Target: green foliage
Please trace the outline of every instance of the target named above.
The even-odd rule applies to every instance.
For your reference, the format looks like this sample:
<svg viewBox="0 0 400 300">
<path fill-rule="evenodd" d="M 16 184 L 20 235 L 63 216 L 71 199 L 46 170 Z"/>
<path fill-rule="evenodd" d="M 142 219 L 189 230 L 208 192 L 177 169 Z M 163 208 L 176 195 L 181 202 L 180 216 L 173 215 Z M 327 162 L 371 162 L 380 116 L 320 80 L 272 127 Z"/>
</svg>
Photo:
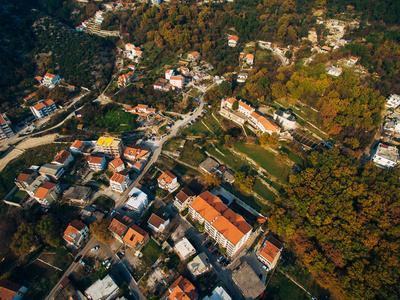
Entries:
<svg viewBox="0 0 400 300">
<path fill-rule="evenodd" d="M 94 204 L 96 205 L 97 209 L 103 212 L 108 212 L 114 209 L 115 203 L 116 202 L 112 199 L 104 195 L 102 195 L 95 200 Z"/>
<path fill-rule="evenodd" d="M 277 233 L 287 235 L 292 241 L 298 254 L 310 271 L 318 277 L 320 281 L 341 292 L 346 298 L 357 299 L 398 298 L 397 282 L 399 281 L 399 268 L 397 262 L 400 258 L 398 250 L 400 232 L 397 213 L 393 213 L 399 210 L 399 192 L 400 187 L 398 170 L 381 170 L 370 164 L 361 167 L 358 162 L 340 154 L 336 150 L 320 154 L 313 151 L 307 162 L 308 168 L 296 175 L 291 175 L 283 197 L 276 201 L 273 214 L 269 222 L 270 228 Z M 378 277 L 375 270 L 379 270 Z"/>
<path fill-rule="evenodd" d="M 59 229 L 60 225 L 57 219 L 51 216 L 46 216 L 40 221 L 36 228 L 36 231 L 39 236 L 41 236 L 45 243 L 52 247 L 57 248 L 61 243 L 61 239 L 59 235 Z"/>
<path fill-rule="evenodd" d="M 234 176 L 235 182 L 243 191 L 247 192 L 251 191 L 255 181 L 255 179 L 254 177 L 249 175 L 244 172 L 236 172 Z"/>
<path fill-rule="evenodd" d="M 260 144 L 263 145 L 267 145 L 271 144 L 272 145 L 277 143 L 279 139 L 279 138 L 278 134 L 274 132 L 274 133 L 271 134 L 267 133 L 262 134 L 260 138 L 259 139 Z"/>
<path fill-rule="evenodd" d="M 234 110 L 238 110 L 239 106 L 239 104 L 237 100 L 232 104 L 232 109 Z"/>
<path fill-rule="evenodd" d="M 230 95 L 232 91 L 232 87 L 230 83 L 227 81 L 223 81 L 219 86 L 218 88 L 220 93 L 224 96 L 226 96 Z"/>
<path fill-rule="evenodd" d="M 105 244 L 109 242 L 111 238 L 111 234 L 108 228 L 110 221 L 104 219 L 102 220 L 98 220 L 91 224 L 89 228 L 92 235 L 96 237 L 100 242 L 105 243 Z"/>
<path fill-rule="evenodd" d="M 142 260 L 144 264 L 148 267 L 149 267 L 159 258 L 162 253 L 162 250 L 158 244 L 152 239 L 150 239 L 148 243 L 143 247 L 142 251 L 143 255 Z"/>
<path fill-rule="evenodd" d="M 16 254 L 20 255 L 29 253 L 32 249 L 34 247 L 38 246 L 38 241 L 35 234 L 34 228 L 35 227 L 30 224 L 23 222 L 18 228 L 18 230 L 14 235 L 11 242 L 10 247 L 11 250 Z"/>
</svg>

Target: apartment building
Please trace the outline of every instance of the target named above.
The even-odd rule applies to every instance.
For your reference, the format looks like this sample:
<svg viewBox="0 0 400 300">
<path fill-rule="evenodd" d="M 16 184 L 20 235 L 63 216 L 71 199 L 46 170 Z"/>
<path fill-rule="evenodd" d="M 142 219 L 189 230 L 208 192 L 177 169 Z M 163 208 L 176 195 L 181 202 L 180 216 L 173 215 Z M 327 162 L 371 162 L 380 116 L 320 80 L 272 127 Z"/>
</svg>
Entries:
<svg viewBox="0 0 400 300">
<path fill-rule="evenodd" d="M 89 167 L 92 171 L 100 171 L 105 169 L 106 164 L 106 160 L 104 156 L 100 156 L 90 155 L 87 160 Z"/>
<path fill-rule="evenodd" d="M 245 221 L 243 217 L 235 213 L 224 204 L 220 198 L 211 194 L 210 192 L 206 191 L 197 197 L 193 202 L 189 204 L 189 212 L 193 219 L 199 221 L 199 223 L 204 224 L 205 232 L 218 242 L 221 247 L 226 248 L 227 254 L 229 256 L 233 256 L 246 242 L 250 237 L 253 228 Z"/>
<path fill-rule="evenodd" d="M 397 165 L 399 158 L 399 153 L 398 148 L 394 146 L 390 146 L 380 143 L 376 149 L 372 157 L 372 160 L 378 167 L 383 168 L 389 168 L 394 167 Z"/>
<path fill-rule="evenodd" d="M 247 117 L 249 118 L 251 114 L 252 113 L 256 110 L 255 109 L 249 105 L 244 102 L 240 100 L 239 101 L 238 111 L 243 114 Z"/>
<path fill-rule="evenodd" d="M 22 171 L 14 181 L 16 185 L 19 189 L 25 190 L 28 186 L 32 184 L 39 175 L 35 170 L 31 169 L 26 169 Z"/>
<path fill-rule="evenodd" d="M 43 100 L 41 100 L 34 105 L 35 106 L 30 107 L 31 111 L 36 118 L 40 119 L 50 115 L 51 114 L 57 110 L 57 108 L 53 100 L 50 99 L 45 101 Z"/>
<path fill-rule="evenodd" d="M 184 77 L 179 75 L 180 76 L 171 76 L 170 79 L 170 84 L 175 87 L 180 89 L 183 88 L 185 82 L 185 78 Z"/>
<path fill-rule="evenodd" d="M 4 116 L 0 114 L 0 141 L 4 140 L 13 136 L 15 134 L 9 126 L 9 122 L 8 119 Z"/>
<path fill-rule="evenodd" d="M 85 224 L 78 220 L 73 220 L 68 226 L 64 232 L 63 239 L 65 241 L 69 244 L 78 247 L 81 245 L 84 239 L 89 233 L 89 229 Z"/>
<path fill-rule="evenodd" d="M 53 88 L 61 81 L 61 77 L 58 75 L 53 74 L 49 73 L 46 73 L 42 79 L 41 82 L 41 84 L 51 89 L 52 88 Z"/>
<path fill-rule="evenodd" d="M 49 176 L 53 178 L 54 180 L 58 180 L 64 173 L 65 172 L 65 168 L 63 166 L 56 164 L 51 163 L 47 163 L 45 164 L 39 168 L 39 173 L 43 176 Z"/>
<path fill-rule="evenodd" d="M 57 154 L 51 163 L 66 167 L 74 160 L 73 156 L 70 152 L 63 150 Z"/>
<path fill-rule="evenodd" d="M 114 173 L 110 180 L 110 186 L 113 191 L 120 193 L 122 193 L 130 186 L 131 182 L 130 178 L 128 174 L 120 173 Z"/>
<path fill-rule="evenodd" d="M 180 192 L 175 196 L 174 205 L 179 211 L 181 211 L 188 207 L 189 203 L 191 203 L 194 199 L 195 195 L 189 188 L 185 187 L 183 188 L 182 188 Z"/>
<path fill-rule="evenodd" d="M 49 207 L 50 206 L 60 197 L 61 191 L 59 185 L 51 182 L 47 182 L 45 183 L 39 187 L 34 195 L 35 201 L 36 199 L 39 203 L 39 204 L 45 207 Z"/>
<path fill-rule="evenodd" d="M 124 170 L 125 169 L 125 165 L 121 158 L 116 158 L 110 162 L 108 167 L 111 171 L 117 173 L 115 172 L 120 172 Z"/>
<path fill-rule="evenodd" d="M 122 139 L 110 137 L 101 137 L 97 140 L 96 145 L 96 152 L 104 154 L 113 157 L 119 157 L 122 155 L 124 146 L 121 140 Z"/>
<path fill-rule="evenodd" d="M 179 184 L 177 181 L 177 177 L 169 171 L 165 171 L 159 176 L 158 181 L 158 186 L 162 189 L 167 190 L 172 193 L 173 192 L 178 188 L 179 188 Z"/>
<path fill-rule="evenodd" d="M 258 259 L 271 270 L 275 268 L 278 261 L 280 257 L 283 247 L 282 243 L 277 240 L 271 236 L 269 236 L 258 253 Z"/>
</svg>

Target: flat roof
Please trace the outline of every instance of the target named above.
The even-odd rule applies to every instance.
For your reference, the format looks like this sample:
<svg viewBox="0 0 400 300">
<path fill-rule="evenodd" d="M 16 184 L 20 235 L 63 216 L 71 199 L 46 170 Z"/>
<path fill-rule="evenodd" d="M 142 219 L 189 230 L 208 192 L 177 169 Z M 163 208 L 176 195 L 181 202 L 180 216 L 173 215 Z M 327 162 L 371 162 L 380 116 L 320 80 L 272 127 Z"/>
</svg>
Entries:
<svg viewBox="0 0 400 300">
<path fill-rule="evenodd" d="M 264 292 L 266 288 L 262 281 L 261 281 L 257 275 L 247 262 L 244 262 L 237 271 L 232 274 L 232 278 L 234 282 L 238 287 L 246 299 L 255 299 Z"/>
</svg>

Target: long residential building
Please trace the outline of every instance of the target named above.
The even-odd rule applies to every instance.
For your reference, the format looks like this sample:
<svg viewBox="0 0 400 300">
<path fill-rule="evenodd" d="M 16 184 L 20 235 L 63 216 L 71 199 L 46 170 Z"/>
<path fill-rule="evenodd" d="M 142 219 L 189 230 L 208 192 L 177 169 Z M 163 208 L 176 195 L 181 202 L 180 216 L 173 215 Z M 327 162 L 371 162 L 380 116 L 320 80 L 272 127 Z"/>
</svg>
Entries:
<svg viewBox="0 0 400 300">
<path fill-rule="evenodd" d="M 14 134 L 7 121 L 8 121 L 6 117 L 3 117 L 0 113 L 0 141 L 4 140 L 5 139 L 9 138 L 14 135 Z"/>
<path fill-rule="evenodd" d="M 193 202 L 189 204 L 189 212 L 193 219 L 197 220 L 202 224 L 204 223 L 205 232 L 207 232 L 212 238 L 218 242 L 220 246 L 226 248 L 228 256 L 234 256 L 242 247 L 250 237 L 253 228 L 247 223 L 241 215 L 235 213 L 224 204 L 220 198 L 211 194 L 210 192 L 206 191 L 197 197 Z"/>
<path fill-rule="evenodd" d="M 121 139 L 117 138 L 109 137 L 101 137 L 97 140 L 96 145 L 96 151 L 100 153 L 103 153 L 112 157 L 119 157 L 122 155 L 123 151 L 123 147 L 124 147 L 122 142 Z"/>
</svg>

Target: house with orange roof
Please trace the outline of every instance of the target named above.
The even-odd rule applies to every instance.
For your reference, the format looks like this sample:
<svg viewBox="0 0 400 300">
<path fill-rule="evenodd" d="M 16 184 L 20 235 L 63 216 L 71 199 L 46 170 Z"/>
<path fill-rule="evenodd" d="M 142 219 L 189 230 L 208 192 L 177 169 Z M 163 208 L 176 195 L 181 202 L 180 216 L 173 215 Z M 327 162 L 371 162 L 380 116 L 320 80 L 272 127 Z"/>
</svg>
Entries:
<svg viewBox="0 0 400 300">
<path fill-rule="evenodd" d="M 120 173 L 116 172 L 118 173 L 114 173 L 110 180 L 110 184 L 111 190 L 116 191 L 114 192 L 122 193 L 130 186 L 132 182 L 129 176 L 129 174 L 118 172 Z"/>
<path fill-rule="evenodd" d="M 149 236 L 147 232 L 138 226 L 134 224 L 129 228 L 124 236 L 123 240 L 125 244 L 132 248 L 137 249 L 145 245 L 149 240 Z"/>
<path fill-rule="evenodd" d="M 187 279 L 181 276 L 168 288 L 169 293 L 171 293 L 167 296 L 166 300 L 197 300 L 198 298 L 198 294 L 196 293 L 194 285 Z"/>
<path fill-rule="evenodd" d="M 61 77 L 58 75 L 53 74 L 49 73 L 46 73 L 42 79 L 41 82 L 41 84 L 51 89 L 55 87 L 61 80 Z"/>
<path fill-rule="evenodd" d="M 69 150 L 74 153 L 81 153 L 81 151 L 82 151 L 84 147 L 84 143 L 83 142 L 79 140 L 75 140 L 70 147 Z"/>
<path fill-rule="evenodd" d="M 136 47 L 135 45 L 131 43 L 127 43 L 126 45 L 125 43 L 125 50 L 130 51 L 134 50 Z"/>
<path fill-rule="evenodd" d="M 40 84 L 41 82 L 43 78 L 44 77 L 39 76 L 35 76 L 34 79 L 38 81 Z"/>
<path fill-rule="evenodd" d="M 356 64 L 358 62 L 358 58 L 353 56 L 350 56 L 349 61 L 348 59 L 348 64 L 352 66 Z"/>
<path fill-rule="evenodd" d="M 92 171 L 99 171 L 104 170 L 106 165 L 106 161 L 105 156 L 91 155 L 90 155 L 87 160 L 89 167 Z"/>
<path fill-rule="evenodd" d="M 136 171 L 141 171 L 147 162 L 151 152 L 151 150 L 149 149 L 137 146 L 130 146 L 125 148 L 124 153 L 124 158 L 128 161 L 128 165 L 132 166 Z"/>
<path fill-rule="evenodd" d="M 262 133 L 267 133 L 271 134 L 275 132 L 275 133 L 279 133 L 281 128 L 275 123 L 270 119 L 263 116 L 254 111 L 250 114 L 249 121 Z"/>
<path fill-rule="evenodd" d="M 171 76 L 170 79 L 170 83 L 172 86 L 180 89 L 183 88 L 185 81 L 185 80 L 184 76 L 179 75 L 177 76 Z"/>
<path fill-rule="evenodd" d="M 39 175 L 35 170 L 31 169 L 28 168 L 28 169 L 23 170 L 14 181 L 16 185 L 19 189 L 25 190 L 28 186 L 32 184 Z"/>
<path fill-rule="evenodd" d="M 24 102 L 34 100 L 36 96 L 36 93 L 35 92 L 30 94 L 22 100 L 26 101 Z"/>
<path fill-rule="evenodd" d="M 182 67 L 179 67 L 179 72 L 180 70 L 181 74 L 186 75 L 190 75 L 190 71 L 188 67 L 184 66 L 180 66 Z"/>
<path fill-rule="evenodd" d="M 254 108 L 244 102 L 240 100 L 239 101 L 238 111 L 248 117 L 250 117 L 251 113 L 252 113 L 256 110 Z"/>
<path fill-rule="evenodd" d="M 134 223 L 132 219 L 127 216 L 121 214 L 117 214 L 114 218 L 110 224 L 108 228 L 111 232 L 115 238 L 117 238 L 122 244 L 123 242 L 123 238 L 129 227 Z"/>
<path fill-rule="evenodd" d="M 332 48 L 328 46 L 325 46 L 321 47 L 321 50 L 324 52 L 329 52 L 333 49 Z"/>
<path fill-rule="evenodd" d="M 266 240 L 264 244 L 260 249 L 258 253 L 258 258 L 261 262 L 267 266 L 269 270 L 271 270 L 275 268 L 280 257 L 283 247 L 282 243 L 278 241 L 278 240 L 271 236 L 269 236 Z"/>
<path fill-rule="evenodd" d="M 29 289 L 24 286 L 8 280 L 9 279 L 0 279 L 0 299 L 5 300 L 19 300 L 23 298 L 28 291 L 28 290 Z"/>
<path fill-rule="evenodd" d="M 47 116 L 51 114 L 57 110 L 57 108 L 53 100 L 50 99 L 45 101 L 43 100 L 41 100 L 35 104 L 36 105 L 30 107 L 31 111 L 36 118 L 39 119 Z"/>
<path fill-rule="evenodd" d="M 200 59 L 201 58 L 201 54 L 197 51 L 193 51 L 195 52 L 190 52 L 192 53 L 188 54 L 187 59 L 191 61 L 195 61 Z"/>
<path fill-rule="evenodd" d="M 109 163 L 108 168 L 113 172 L 120 172 L 124 170 L 125 168 L 125 164 L 122 160 L 121 158 L 115 158 Z"/>
<path fill-rule="evenodd" d="M 229 97 L 231 98 L 228 98 L 224 100 L 225 102 L 225 106 L 229 108 L 229 109 L 233 109 L 233 105 L 237 100 L 237 99 L 233 97 Z"/>
<path fill-rule="evenodd" d="M 252 54 L 247 54 L 244 58 L 244 59 L 247 64 L 252 65 L 254 64 L 254 55 Z"/>
<path fill-rule="evenodd" d="M 175 75 L 176 75 L 174 70 L 170 69 L 169 69 L 167 70 L 166 70 L 165 74 L 165 78 L 166 80 L 170 80 L 171 77 Z"/>
<path fill-rule="evenodd" d="M 124 87 L 128 85 L 130 83 L 136 79 L 136 75 L 135 72 L 131 71 L 125 74 L 120 75 L 117 82 L 119 87 Z"/>
<path fill-rule="evenodd" d="M 180 191 L 175 197 L 174 202 L 174 206 L 180 211 L 181 211 L 188 207 L 189 204 L 194 200 L 195 194 L 194 192 L 187 187 L 185 187 L 180 190 Z"/>
<path fill-rule="evenodd" d="M 157 232 L 158 233 L 163 232 L 170 222 L 170 219 L 168 218 L 163 210 L 161 210 L 156 213 L 153 213 L 150 217 L 147 222 L 148 227 Z"/>
<path fill-rule="evenodd" d="M 229 37 L 228 42 L 228 46 L 231 47 L 236 47 L 239 40 L 239 37 L 237 35 L 233 35 Z"/>
<path fill-rule="evenodd" d="M 66 167 L 72 162 L 74 161 L 73 155 L 70 152 L 63 150 L 58 153 L 57 154 L 51 163 L 54 164 L 60 165 Z"/>
<path fill-rule="evenodd" d="M 235 213 L 224 204 L 220 198 L 206 191 L 194 199 L 193 202 L 189 204 L 189 212 L 192 218 L 196 220 L 201 224 L 204 224 L 204 229 L 212 238 L 218 242 L 221 247 L 226 248 L 227 254 L 228 256 L 232 256 L 245 245 L 251 234 L 253 228 L 244 219 L 241 215 Z"/>
<path fill-rule="evenodd" d="M 177 180 L 177 177 L 169 171 L 165 171 L 159 176 L 158 181 L 158 186 L 162 189 L 167 190 L 172 193 L 173 192 L 179 187 L 179 184 Z"/>
<path fill-rule="evenodd" d="M 51 182 L 47 182 L 43 184 L 37 189 L 37 190 L 34 195 L 35 200 L 37 200 L 42 206 L 47 207 L 51 206 L 60 196 L 61 192 L 59 185 Z"/>
<path fill-rule="evenodd" d="M 63 240 L 69 244 L 78 248 L 79 248 L 82 243 L 84 239 L 89 233 L 89 229 L 85 224 L 78 220 L 72 220 L 74 221 L 70 222 L 68 226 L 64 232 L 63 239 Z"/>
</svg>

